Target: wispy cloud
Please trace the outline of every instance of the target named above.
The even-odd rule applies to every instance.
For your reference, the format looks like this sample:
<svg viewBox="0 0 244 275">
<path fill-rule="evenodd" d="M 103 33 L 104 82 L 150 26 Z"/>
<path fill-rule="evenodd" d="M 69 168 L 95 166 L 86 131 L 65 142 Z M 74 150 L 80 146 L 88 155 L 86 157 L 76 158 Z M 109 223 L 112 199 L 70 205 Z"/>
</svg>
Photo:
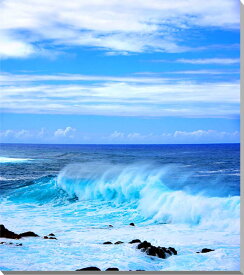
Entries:
<svg viewBox="0 0 244 275">
<path fill-rule="evenodd" d="M 241 61 L 237 58 L 206 58 L 204 59 L 177 59 L 176 62 L 184 63 L 195 64 L 213 64 L 226 65 L 239 64 L 240 62 Z"/>
<path fill-rule="evenodd" d="M 63 129 L 60 128 L 55 131 L 54 134 L 55 137 L 67 137 L 71 138 L 75 136 L 74 135 L 76 131 L 76 129 L 69 126 Z"/>
<path fill-rule="evenodd" d="M 179 43 L 177 36 L 178 31 L 196 26 L 205 27 L 215 27 L 233 29 L 239 28 L 239 3 L 235 0 L 224 0 L 206 1 L 196 5 L 196 0 L 185 1 L 177 0 L 173 2 L 153 0 L 149 1 L 139 0 L 132 1 L 128 0 L 123 1 L 117 0 L 110 1 L 104 0 L 94 0 L 86 1 L 80 0 L 72 2 L 68 1 L 32 0 L 6 0 L 1 2 L 1 16 L 2 20 L 1 29 L 4 42 L 0 53 L 3 58 L 12 57 L 26 57 L 44 52 L 52 44 L 56 49 L 60 46 L 91 46 L 104 49 L 111 53 L 120 53 L 153 51 L 180 52 L 189 50 L 192 48 Z"/>
<path fill-rule="evenodd" d="M 112 141 L 120 143 L 120 142 L 135 143 L 147 143 L 148 141 L 151 143 L 179 143 L 183 142 L 184 143 L 188 143 L 188 139 L 189 140 L 194 143 L 201 142 L 219 142 L 223 141 L 234 142 L 239 142 L 240 137 L 240 133 L 238 131 L 230 132 L 211 130 L 197 130 L 193 131 L 177 131 L 169 133 L 153 134 L 155 133 L 143 134 L 137 132 L 131 133 L 127 133 L 115 131 L 109 136 L 107 138 Z"/>
<path fill-rule="evenodd" d="M 172 80 L 154 77 L 115 77 L 67 75 L 47 76 L 40 75 L 24 76 L 2 75 L 2 84 L 1 103 L 2 111 L 17 113 L 78 114 L 118 116 L 170 116 L 213 117 L 230 117 L 239 115 L 240 88 L 238 82 L 227 82 L 201 83 L 190 81 L 176 79 Z M 61 80 L 65 79 L 67 84 L 53 83 L 42 84 L 35 81 L 51 80 L 49 79 Z M 75 85 L 72 81 L 80 78 L 83 80 L 93 80 L 91 83 L 86 81 Z"/>
<path fill-rule="evenodd" d="M 189 141 L 192 143 L 225 142 L 240 142 L 240 133 L 237 131 L 230 132 L 211 130 L 180 131 L 175 131 L 169 133 L 165 132 L 157 134 L 151 133 L 144 134 L 137 132 L 131 132 L 127 133 L 116 130 L 110 134 L 102 135 L 98 133 L 94 134 L 88 133 L 84 134 L 83 132 L 69 126 L 64 128 L 51 131 L 43 128 L 39 130 L 25 130 L 27 129 L 15 130 L 9 129 L 0 131 L 0 142 L 28 142 L 30 141 L 36 143 L 78 143 L 82 144 L 87 143 L 127 143 L 131 144 L 146 143 L 156 143 L 160 144 L 167 143 L 188 143 Z"/>
</svg>

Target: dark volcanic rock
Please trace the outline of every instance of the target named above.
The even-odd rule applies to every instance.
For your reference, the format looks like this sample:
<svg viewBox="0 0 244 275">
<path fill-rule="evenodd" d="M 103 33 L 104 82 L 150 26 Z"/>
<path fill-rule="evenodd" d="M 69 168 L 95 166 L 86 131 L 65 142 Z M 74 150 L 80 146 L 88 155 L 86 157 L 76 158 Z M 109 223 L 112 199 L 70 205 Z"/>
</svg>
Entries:
<svg viewBox="0 0 244 275">
<path fill-rule="evenodd" d="M 177 255 L 177 251 L 174 249 L 176 248 L 170 247 L 167 249 L 169 250 L 175 255 Z"/>
<path fill-rule="evenodd" d="M 160 258 L 165 259 L 166 258 L 166 254 L 163 248 L 159 247 L 158 246 L 157 252 L 157 256 Z"/>
<path fill-rule="evenodd" d="M 57 240 L 57 238 L 55 237 L 44 236 L 43 239 L 53 239 Z"/>
<path fill-rule="evenodd" d="M 157 246 L 159 247 L 154 246 L 149 242 L 145 241 L 138 243 L 137 249 L 139 249 L 143 252 L 150 256 L 156 256 L 163 259 L 167 258 L 169 256 L 173 255 L 177 255 L 177 251 L 172 247 L 166 248 L 167 247 L 163 247 Z M 139 240 L 132 240 L 135 241 L 141 241 Z M 132 243 L 132 242 L 133 241 L 129 242 Z"/>
<path fill-rule="evenodd" d="M 146 241 L 142 242 L 137 246 L 138 249 L 142 249 L 144 252 L 147 248 L 151 247 L 151 243 L 150 243 Z"/>
<path fill-rule="evenodd" d="M 15 232 L 10 231 L 6 228 L 5 227 L 2 223 L 0 226 L 0 237 L 14 239 L 19 239 L 23 237 L 40 237 L 37 234 L 31 231 L 29 231 L 19 234 L 13 233 Z"/>
<path fill-rule="evenodd" d="M 119 241 L 118 241 L 114 243 L 116 245 L 124 243 L 125 242 Z"/>
<path fill-rule="evenodd" d="M 75 271 L 102 271 L 97 267 L 85 267 L 87 268 L 78 269 Z"/>
<path fill-rule="evenodd" d="M 0 237 L 3 238 L 18 239 L 22 238 L 21 237 L 20 235 L 8 230 L 2 223 L 0 226 Z"/>
<path fill-rule="evenodd" d="M 104 271 L 119 271 L 119 269 L 117 268 L 108 268 Z"/>
<path fill-rule="evenodd" d="M 142 242 L 138 239 L 135 239 L 129 242 L 131 244 L 137 243 L 141 243 Z"/>
<path fill-rule="evenodd" d="M 204 248 L 199 252 L 196 253 L 206 253 L 211 252 L 216 250 L 205 248 Z"/>
<path fill-rule="evenodd" d="M 156 256 L 157 254 L 157 248 L 155 246 L 151 246 L 150 248 L 149 246 L 147 250 L 146 248 L 146 251 L 147 255 Z"/>
<path fill-rule="evenodd" d="M 135 224 L 133 223 L 128 224 L 131 226 L 135 226 Z"/>
<path fill-rule="evenodd" d="M 106 242 L 105 242 L 102 244 L 109 245 L 107 244 L 112 244 L 112 242 L 108 241 Z"/>
<path fill-rule="evenodd" d="M 39 237 L 37 234 L 31 231 L 29 231 L 19 234 L 20 237 Z"/>
</svg>

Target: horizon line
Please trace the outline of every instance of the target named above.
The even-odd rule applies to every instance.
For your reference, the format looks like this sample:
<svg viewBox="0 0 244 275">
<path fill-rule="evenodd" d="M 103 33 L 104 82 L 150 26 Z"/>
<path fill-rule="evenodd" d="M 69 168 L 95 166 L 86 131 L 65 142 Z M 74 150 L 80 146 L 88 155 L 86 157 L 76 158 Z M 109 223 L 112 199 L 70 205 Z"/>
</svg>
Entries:
<svg viewBox="0 0 244 275">
<path fill-rule="evenodd" d="M 232 142 L 214 143 L 110 143 L 90 143 L 84 144 L 86 143 L 14 143 L 0 142 L 0 145 L 111 145 L 109 146 L 114 145 L 215 145 L 234 144 L 239 145 L 242 143 L 240 142 Z"/>
</svg>

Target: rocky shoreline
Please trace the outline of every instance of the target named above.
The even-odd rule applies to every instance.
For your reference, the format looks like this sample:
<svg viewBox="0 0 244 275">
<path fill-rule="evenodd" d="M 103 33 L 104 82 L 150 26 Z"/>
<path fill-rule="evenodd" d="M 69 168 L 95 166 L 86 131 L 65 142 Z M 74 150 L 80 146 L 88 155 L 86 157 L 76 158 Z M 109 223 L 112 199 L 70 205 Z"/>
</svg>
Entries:
<svg viewBox="0 0 244 275">
<path fill-rule="evenodd" d="M 176 249 L 172 247 L 167 247 L 169 248 L 158 246 L 156 247 L 146 240 L 142 241 L 139 239 L 134 239 L 127 244 L 135 245 L 135 249 L 137 249 L 149 256 L 156 257 L 161 259 L 165 259 L 171 256 L 179 255 Z M 14 239 L 17 240 L 27 237 L 40 237 L 39 235 L 31 231 L 27 231 L 19 234 L 9 230 L 2 224 L 0 226 L 0 238 Z M 77 271 L 102 271 L 100 268 L 93 266 L 83 268 L 75 270 Z M 121 241 L 117 241 L 113 243 L 111 241 L 107 241 L 101 244 L 106 245 L 120 245 L 126 242 Z M 0 242 L 0 245 L 4 245 L 23 246 L 23 243 L 17 243 L 15 244 L 11 242 Z M 214 251 L 214 249 L 204 248 L 199 251 L 195 253 L 208 253 Z M 44 239 L 53 239 L 57 240 L 54 233 L 49 234 L 42 237 Z M 118 267 L 110 267 L 103 271 L 118 271 L 119 271 Z M 133 222 L 130 226 L 135 226 Z M 145 271 L 143 270 L 135 270 L 138 271 Z"/>
</svg>

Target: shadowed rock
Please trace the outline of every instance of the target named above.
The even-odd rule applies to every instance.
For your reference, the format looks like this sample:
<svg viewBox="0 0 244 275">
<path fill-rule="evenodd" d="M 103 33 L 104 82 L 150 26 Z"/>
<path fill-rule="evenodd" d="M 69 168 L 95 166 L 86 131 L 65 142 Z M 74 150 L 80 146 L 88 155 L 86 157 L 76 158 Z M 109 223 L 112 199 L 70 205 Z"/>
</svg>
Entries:
<svg viewBox="0 0 244 275">
<path fill-rule="evenodd" d="M 166 248 L 167 247 L 163 247 L 157 246 L 159 247 L 154 246 L 149 242 L 145 241 L 138 243 L 137 249 L 139 249 L 143 252 L 150 256 L 156 256 L 160 258 L 165 259 L 170 256 L 173 255 L 177 255 L 177 251 L 172 247 Z M 135 240 L 137 241 L 139 241 L 139 240 Z M 130 242 L 131 244 L 132 242 L 132 241 Z"/>
<path fill-rule="evenodd" d="M 39 237 L 37 234 L 31 231 L 29 231 L 19 234 L 20 237 Z"/>
<path fill-rule="evenodd" d="M 199 252 L 196 253 L 206 253 L 211 252 L 216 250 L 205 248 L 204 248 Z"/>
<path fill-rule="evenodd" d="M 53 239 L 57 240 L 57 238 L 55 237 L 44 236 L 43 239 Z"/>
<path fill-rule="evenodd" d="M 135 239 L 129 242 L 131 244 L 137 243 L 141 243 L 142 242 L 138 239 Z"/>
<path fill-rule="evenodd" d="M 114 243 L 116 245 L 124 243 L 125 242 L 119 241 L 118 241 Z"/>
<path fill-rule="evenodd" d="M 108 268 L 104 271 L 119 271 L 119 269 L 117 268 Z"/>
<path fill-rule="evenodd" d="M 5 227 L 2 223 L 0 226 L 0 237 L 5 238 L 15 239 L 19 239 L 23 237 L 40 237 L 37 234 L 31 231 L 29 231 L 19 234 L 17 234 L 11 231 L 6 228 Z"/>
<path fill-rule="evenodd" d="M 176 248 L 170 247 L 167 249 L 169 250 L 175 255 L 177 255 L 177 251 L 174 249 Z"/>
<path fill-rule="evenodd" d="M 151 243 L 150 243 L 146 241 L 142 242 L 137 246 L 138 249 L 142 249 L 144 252 L 147 248 L 151 247 Z"/>
<path fill-rule="evenodd" d="M 75 271 L 102 271 L 97 267 L 85 267 L 87 268 L 78 269 Z"/>
<path fill-rule="evenodd" d="M 0 226 L 0 237 L 3 238 L 18 239 L 22 238 L 21 237 L 20 235 L 15 233 L 11 231 L 6 228 L 5 227 L 2 223 Z"/>
</svg>

